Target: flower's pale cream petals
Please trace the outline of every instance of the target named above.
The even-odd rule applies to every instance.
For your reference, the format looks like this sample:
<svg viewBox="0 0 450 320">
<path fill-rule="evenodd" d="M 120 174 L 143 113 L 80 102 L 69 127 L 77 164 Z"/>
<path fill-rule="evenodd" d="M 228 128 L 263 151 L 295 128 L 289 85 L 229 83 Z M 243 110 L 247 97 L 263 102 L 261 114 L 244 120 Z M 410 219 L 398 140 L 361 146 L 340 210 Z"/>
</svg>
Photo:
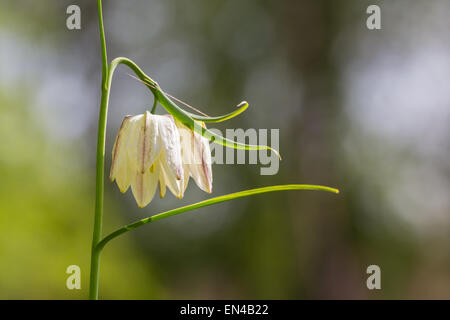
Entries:
<svg viewBox="0 0 450 320">
<path fill-rule="evenodd" d="M 183 165 L 184 171 L 183 184 L 181 189 L 184 196 L 184 193 L 187 188 L 189 180 L 190 174 L 190 169 L 188 165 Z"/>
<path fill-rule="evenodd" d="M 144 127 L 146 122 L 146 118 L 144 114 L 140 114 L 142 115 L 137 115 L 130 118 L 129 123 L 129 136 L 128 143 L 126 147 L 128 155 L 129 165 L 133 167 L 136 170 L 141 170 L 142 166 L 140 160 L 142 156 L 142 144 L 144 131 Z"/>
<path fill-rule="evenodd" d="M 115 179 L 120 191 L 124 194 L 128 189 L 135 174 L 135 170 L 134 170 L 129 166 L 127 165 L 127 161 L 125 161 L 120 164 L 120 166 L 117 171 Z"/>
<path fill-rule="evenodd" d="M 153 198 L 158 184 L 159 172 L 159 167 L 155 166 L 154 170 L 147 170 L 143 173 L 138 170 L 135 173 L 134 179 L 132 179 L 131 186 L 133 195 L 138 205 L 138 207 L 142 208 L 149 204 Z"/>
<path fill-rule="evenodd" d="M 151 114 L 147 111 L 144 115 L 144 121 L 143 126 L 139 135 L 138 147 L 137 151 L 137 161 L 139 165 L 139 169 L 144 172 L 150 168 L 158 157 L 161 151 L 161 145 L 158 140 L 158 130 L 157 119 L 161 116 L 156 116 Z"/>
<path fill-rule="evenodd" d="M 196 133 L 194 133 L 193 161 L 190 165 L 190 169 L 191 175 L 199 188 L 206 192 L 211 193 L 212 191 L 212 180 L 211 157 L 211 153 L 209 143 L 207 139 Z"/>
<path fill-rule="evenodd" d="M 164 197 L 166 193 L 166 186 L 167 186 L 166 182 L 167 178 L 165 177 L 164 170 L 162 167 L 162 164 L 160 160 L 161 156 L 156 160 L 156 166 L 158 166 L 159 172 L 159 190 L 160 198 L 164 198 Z M 162 155 L 163 157 L 165 156 L 163 155 Z"/>
<path fill-rule="evenodd" d="M 184 190 L 182 190 L 183 184 L 184 183 L 183 179 L 179 180 L 174 176 L 173 172 L 169 167 L 166 160 L 166 156 L 164 151 L 162 151 L 161 154 L 159 162 L 160 168 L 160 180 L 164 181 L 165 186 L 167 186 L 172 193 L 178 198 L 182 198 L 184 194 Z"/>
<path fill-rule="evenodd" d="M 189 165 L 192 160 L 192 152 L 189 151 L 192 150 L 191 144 L 193 135 L 191 134 L 194 133 L 179 123 L 177 123 L 178 130 L 180 134 L 181 154 L 181 158 L 183 162 L 183 171 L 184 171 L 182 191 L 185 192 L 187 188 L 189 181 L 189 176 L 190 170 Z"/>
<path fill-rule="evenodd" d="M 192 131 L 176 120 L 176 125 L 179 130 L 181 142 L 181 148 L 184 170 L 189 170 L 190 175 L 194 180 L 199 188 L 206 192 L 211 193 L 212 191 L 212 180 L 211 157 L 211 153 L 208 139 L 204 138 L 199 134 Z M 197 125 L 204 127 L 204 123 L 200 122 L 196 122 Z M 187 181 L 185 181 L 184 190 L 187 188 Z"/>
<path fill-rule="evenodd" d="M 181 180 L 183 177 L 183 170 L 181 154 L 180 138 L 179 133 L 172 116 L 168 115 L 163 116 L 157 116 L 158 118 L 159 137 L 163 149 L 165 154 L 165 163 L 174 176 L 177 180 Z"/>
<path fill-rule="evenodd" d="M 112 163 L 110 171 L 110 180 L 113 181 L 116 179 L 119 171 L 122 167 L 126 168 L 127 158 L 127 153 L 126 149 L 129 135 L 129 130 L 130 120 L 131 116 L 126 116 L 123 121 L 117 134 L 113 148 L 112 155 Z"/>
<path fill-rule="evenodd" d="M 210 153 L 208 140 L 204 138 L 185 127 L 180 123 L 176 123 L 171 115 L 159 116 L 147 112 L 144 114 L 125 118 L 120 129 L 113 147 L 113 162 L 110 174 L 111 181 L 115 179 L 121 192 L 126 192 L 130 185 L 134 196 L 139 207 L 144 207 L 152 200 L 159 183 L 159 192 L 161 198 L 165 196 L 167 188 L 178 198 L 182 198 L 187 187 L 191 175 L 202 190 L 210 192 L 212 185 L 212 178 L 210 162 Z M 182 126 L 186 130 L 181 130 Z"/>
<path fill-rule="evenodd" d="M 181 153 L 183 165 L 184 175 L 183 181 L 184 181 L 182 189 L 183 194 L 187 188 L 189 180 L 190 174 L 190 165 L 193 160 L 193 132 L 183 125 L 179 121 L 175 120 L 175 123 L 178 129 L 180 137 Z"/>
</svg>

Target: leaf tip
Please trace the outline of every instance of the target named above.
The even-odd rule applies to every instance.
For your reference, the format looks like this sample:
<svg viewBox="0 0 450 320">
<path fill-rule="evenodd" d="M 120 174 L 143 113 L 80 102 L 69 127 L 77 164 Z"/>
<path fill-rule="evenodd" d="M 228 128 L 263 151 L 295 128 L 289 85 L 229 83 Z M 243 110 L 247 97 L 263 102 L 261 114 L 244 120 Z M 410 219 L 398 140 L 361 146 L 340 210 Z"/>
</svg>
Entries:
<svg viewBox="0 0 450 320">
<path fill-rule="evenodd" d="M 277 150 L 270 147 L 267 148 L 273 152 L 278 156 L 279 160 L 282 160 L 282 158 L 280 154 Z"/>
<path fill-rule="evenodd" d="M 247 101 L 243 101 L 241 102 L 235 107 L 240 108 L 245 106 L 248 107 L 248 102 Z"/>
</svg>

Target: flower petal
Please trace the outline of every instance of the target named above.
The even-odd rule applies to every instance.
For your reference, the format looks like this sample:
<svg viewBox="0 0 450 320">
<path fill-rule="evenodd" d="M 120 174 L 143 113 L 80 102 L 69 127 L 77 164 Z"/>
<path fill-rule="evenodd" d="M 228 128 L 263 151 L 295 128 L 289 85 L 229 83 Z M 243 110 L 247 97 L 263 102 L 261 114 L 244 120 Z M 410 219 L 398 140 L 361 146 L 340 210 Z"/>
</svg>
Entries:
<svg viewBox="0 0 450 320">
<path fill-rule="evenodd" d="M 138 143 L 140 147 L 138 155 L 138 162 L 141 167 L 141 171 L 143 172 L 149 169 L 153 164 L 158 157 L 161 150 L 161 145 L 158 138 L 158 127 L 157 122 L 155 118 L 156 116 L 151 114 L 150 112 L 146 111 L 145 115 L 145 121 L 142 134 L 139 137 L 140 139 Z"/>
<path fill-rule="evenodd" d="M 158 125 L 154 115 L 150 114 L 147 110 L 146 114 L 136 116 L 131 119 L 132 123 L 130 129 L 130 135 L 131 139 L 129 140 L 128 151 L 129 158 L 133 166 L 142 173 L 149 169 L 158 157 L 161 150 L 161 144 L 158 138 Z"/>
<path fill-rule="evenodd" d="M 177 120 L 176 124 L 180 133 L 181 143 L 181 148 L 183 163 L 185 170 L 189 170 L 190 174 L 200 189 L 211 194 L 212 190 L 212 180 L 211 157 L 211 153 L 208 139 L 204 138 L 199 134 L 189 129 L 179 122 Z M 203 122 L 196 121 L 194 125 L 205 126 Z M 184 190 L 187 186 L 187 181 L 185 181 Z"/>
<path fill-rule="evenodd" d="M 173 172 L 168 166 L 166 158 L 165 151 L 162 151 L 158 162 L 160 169 L 160 180 L 164 185 L 164 195 L 165 193 L 165 186 L 167 186 L 172 193 L 178 198 L 182 198 L 184 194 L 184 190 L 182 188 L 184 182 L 182 178 L 182 180 L 178 180 L 173 173 Z"/>
<path fill-rule="evenodd" d="M 121 192 L 125 192 L 128 188 L 130 184 L 130 177 L 128 174 L 128 165 L 127 146 L 129 138 L 130 128 L 130 122 L 131 116 L 126 116 L 123 121 L 116 137 L 112 153 L 112 162 L 110 172 L 110 180 L 113 181 L 115 180 L 118 185 Z"/>
<path fill-rule="evenodd" d="M 182 180 L 183 176 L 183 168 L 182 164 L 181 153 L 180 138 L 179 133 L 172 116 L 168 115 L 163 116 L 157 116 L 158 128 L 160 142 L 164 151 L 165 155 L 165 161 L 164 165 L 171 171 L 174 177 L 178 180 Z"/>
<path fill-rule="evenodd" d="M 190 169 L 191 175 L 199 188 L 206 192 L 211 193 L 212 191 L 212 180 L 211 157 L 211 153 L 208 139 L 207 139 L 196 133 L 194 133 L 193 160 L 190 165 Z"/>
<path fill-rule="evenodd" d="M 144 172 L 136 171 L 134 178 L 132 181 L 131 186 L 134 198 L 135 198 L 138 205 L 138 207 L 142 208 L 149 204 L 153 198 L 158 184 L 159 173 L 159 169 L 156 165 L 153 172 L 149 169 Z"/>
<path fill-rule="evenodd" d="M 117 168 L 116 178 L 116 182 L 119 188 L 122 193 L 125 193 L 129 187 L 134 176 L 136 171 L 128 165 L 127 160 L 126 160 L 119 164 L 121 165 Z"/>
<path fill-rule="evenodd" d="M 143 128 L 145 124 L 145 116 L 142 114 L 134 116 L 129 119 L 129 138 L 127 142 L 126 148 L 128 156 L 129 165 L 135 170 L 141 169 L 141 166 L 139 162 L 139 156 L 142 152 L 142 145 L 143 144 L 139 145 L 142 140 Z"/>
<path fill-rule="evenodd" d="M 182 189 L 183 193 L 187 188 L 189 180 L 190 174 L 190 165 L 193 161 L 193 132 L 179 122 L 179 121 L 175 120 L 175 123 L 178 129 L 180 135 L 181 155 L 183 164 L 184 176 L 183 181 L 184 181 Z"/>
</svg>

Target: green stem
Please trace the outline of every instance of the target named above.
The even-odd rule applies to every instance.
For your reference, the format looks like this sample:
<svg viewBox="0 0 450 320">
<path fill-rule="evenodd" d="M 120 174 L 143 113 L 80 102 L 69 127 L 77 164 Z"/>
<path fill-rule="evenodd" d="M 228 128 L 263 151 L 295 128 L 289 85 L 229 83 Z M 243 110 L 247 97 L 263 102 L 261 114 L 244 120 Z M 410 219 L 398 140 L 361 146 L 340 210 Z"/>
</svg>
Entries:
<svg viewBox="0 0 450 320">
<path fill-rule="evenodd" d="M 100 32 L 101 43 L 102 59 L 102 79 L 103 89 L 106 89 L 105 84 L 108 73 L 107 71 L 108 67 L 107 57 L 106 40 L 104 28 L 103 18 L 102 11 L 102 4 L 101 0 L 97 0 L 98 10 L 98 16 Z"/>
<path fill-rule="evenodd" d="M 101 0 L 97 0 L 99 25 L 100 31 L 102 58 L 102 89 L 98 128 L 96 168 L 96 186 L 95 207 L 93 237 L 91 252 L 90 289 L 89 295 L 90 299 L 98 299 L 99 274 L 100 266 L 100 256 L 101 250 L 97 246 L 101 238 L 102 230 L 103 203 L 104 193 L 104 171 L 105 143 L 107 120 L 107 115 L 112 78 L 116 67 L 120 64 L 126 65 L 138 75 L 141 79 L 145 80 L 156 87 L 158 85 L 140 69 L 134 62 L 129 59 L 121 57 L 114 59 L 108 66 L 105 35 L 102 12 L 102 5 Z"/>
<path fill-rule="evenodd" d="M 156 109 L 158 101 L 157 100 L 155 96 L 154 101 L 154 103 L 152 108 L 151 110 L 151 114 L 155 114 Z"/>
<path fill-rule="evenodd" d="M 97 146 L 96 169 L 96 185 L 95 208 L 94 221 L 93 236 L 91 252 L 90 289 L 89 294 L 89 299 L 98 299 L 99 272 L 100 266 L 100 250 L 96 247 L 101 238 L 102 230 L 103 201 L 104 193 L 104 168 L 105 142 L 107 118 L 107 114 L 109 95 L 109 84 L 107 55 L 105 35 L 103 23 L 101 0 L 97 0 L 98 10 L 98 15 L 100 32 L 102 56 L 102 88 L 101 101 L 99 115 Z"/>
</svg>

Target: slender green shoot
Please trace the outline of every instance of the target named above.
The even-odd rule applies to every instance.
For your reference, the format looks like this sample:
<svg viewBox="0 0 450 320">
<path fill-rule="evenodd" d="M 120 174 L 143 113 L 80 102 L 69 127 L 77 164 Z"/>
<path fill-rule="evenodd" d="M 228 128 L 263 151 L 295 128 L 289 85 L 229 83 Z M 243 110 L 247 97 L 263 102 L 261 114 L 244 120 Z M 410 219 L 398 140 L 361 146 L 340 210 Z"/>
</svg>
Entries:
<svg viewBox="0 0 450 320">
<path fill-rule="evenodd" d="M 135 222 L 120 228 L 105 237 L 97 246 L 98 250 L 100 250 L 110 241 L 118 236 L 135 229 L 148 223 L 153 222 L 186 212 L 196 209 L 232 200 L 259 194 L 278 191 L 297 190 L 305 190 L 326 191 L 338 194 L 339 190 L 334 188 L 316 185 L 307 185 L 293 184 L 291 185 L 281 185 L 258 188 L 229 194 L 217 197 L 175 209 L 164 212 Z"/>
</svg>

